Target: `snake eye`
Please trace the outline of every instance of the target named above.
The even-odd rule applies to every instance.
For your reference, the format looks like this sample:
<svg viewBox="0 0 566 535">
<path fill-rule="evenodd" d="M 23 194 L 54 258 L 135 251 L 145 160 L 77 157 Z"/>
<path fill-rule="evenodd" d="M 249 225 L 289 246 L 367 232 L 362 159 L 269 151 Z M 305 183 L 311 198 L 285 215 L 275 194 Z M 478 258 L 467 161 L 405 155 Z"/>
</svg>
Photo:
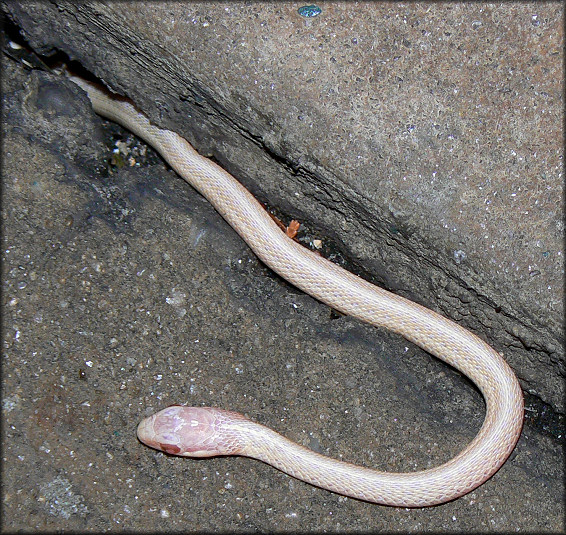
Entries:
<svg viewBox="0 0 566 535">
<path fill-rule="evenodd" d="M 182 450 L 178 446 L 170 444 L 164 443 L 159 443 L 159 448 L 166 453 L 174 455 L 176 455 Z"/>
</svg>

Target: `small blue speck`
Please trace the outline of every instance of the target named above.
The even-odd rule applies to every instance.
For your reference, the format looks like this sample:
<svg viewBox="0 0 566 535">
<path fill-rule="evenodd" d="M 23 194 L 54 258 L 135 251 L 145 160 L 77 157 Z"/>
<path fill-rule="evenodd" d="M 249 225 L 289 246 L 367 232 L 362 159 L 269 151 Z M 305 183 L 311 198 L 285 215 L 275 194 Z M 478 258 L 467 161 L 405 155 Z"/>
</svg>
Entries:
<svg viewBox="0 0 566 535">
<path fill-rule="evenodd" d="M 319 15 L 322 11 L 321 8 L 315 5 L 307 5 L 299 8 L 298 11 L 299 14 L 304 17 L 315 17 Z"/>
</svg>

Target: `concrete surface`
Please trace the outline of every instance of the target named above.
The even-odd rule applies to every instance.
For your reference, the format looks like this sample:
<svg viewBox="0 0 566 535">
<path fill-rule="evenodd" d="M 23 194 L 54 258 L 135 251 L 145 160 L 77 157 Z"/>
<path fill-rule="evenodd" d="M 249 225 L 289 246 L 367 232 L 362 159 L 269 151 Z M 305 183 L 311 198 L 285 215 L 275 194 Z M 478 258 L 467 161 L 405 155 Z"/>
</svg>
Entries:
<svg viewBox="0 0 566 535">
<path fill-rule="evenodd" d="M 64 51 L 117 91 L 129 96 L 158 123 L 184 134 L 203 154 L 210 154 L 249 187 L 260 199 L 322 232 L 352 259 L 362 274 L 388 288 L 446 314 L 489 339 L 516 370 L 526 391 L 564 413 L 563 248 L 563 13 L 562 3 L 488 5 L 477 3 L 402 4 L 380 3 L 321 3 L 321 16 L 306 19 L 296 12 L 301 4 L 277 2 L 225 3 L 135 3 L 79 3 L 59 1 L 54 3 L 10 2 L 5 7 L 38 52 Z"/>
<path fill-rule="evenodd" d="M 320 452 L 387 470 L 415 470 L 439 464 L 456 453 L 475 435 L 483 416 L 483 404 L 477 391 L 459 375 L 400 339 L 341 316 L 290 287 L 263 267 L 207 204 L 134 141 L 127 141 L 137 165 L 104 172 L 110 133 L 126 137 L 115 125 L 104 131 L 78 89 L 59 78 L 26 70 L 16 61 L 4 64 L 3 225 L 3 530 L 276 531 L 494 531 L 563 532 L 563 471 L 560 429 L 539 425 L 548 406 L 530 403 L 527 408 L 542 418 L 530 418 L 514 454 L 495 477 L 468 496 L 440 507 L 418 510 L 386 508 L 344 498 L 303 484 L 253 460 L 234 458 L 194 461 L 169 457 L 143 447 L 135 439 L 135 425 L 144 416 L 171 403 L 209 404 L 234 408 Z M 337 238 L 335 255 L 352 252 L 352 270 L 366 256 L 349 232 L 345 245 Z M 424 229 L 403 227 L 394 243 L 399 247 L 419 238 Z M 377 269 L 375 260 L 361 269 L 377 280 L 384 277 L 393 287 L 396 279 Z M 308 225 L 302 239 L 321 238 L 326 244 L 333 235 Z M 269 202 L 286 215 L 296 215 L 277 195 Z M 449 280 L 430 271 L 428 286 Z M 338 214 L 348 213 L 348 203 L 337 196 Z M 295 170 L 297 176 L 306 179 L 307 160 Z M 456 319 L 464 306 L 454 298 Z M 456 266 L 466 272 L 469 255 Z M 273 185 L 261 183 L 266 198 Z M 327 132 L 322 131 L 311 142 L 316 145 Z M 226 147 L 236 145 L 225 132 Z M 459 295 L 455 285 L 442 289 Z M 302 158 L 313 157 L 310 146 Z"/>
<path fill-rule="evenodd" d="M 3 388 L 3 531 L 91 531 L 114 530 L 157 531 L 347 531 L 558 532 L 564 528 L 561 441 L 528 422 L 513 456 L 491 480 L 467 496 L 443 506 L 417 510 L 387 508 L 345 498 L 301 483 L 257 461 L 240 458 L 191 460 L 166 456 L 142 446 L 135 438 L 135 426 L 143 416 L 175 402 L 231 407 L 322 453 L 382 469 L 404 471 L 429 467 L 449 459 L 474 437 L 483 419 L 483 403 L 477 391 L 460 375 L 403 340 L 339 315 L 289 286 L 263 266 L 208 204 L 114 124 L 102 130 L 85 97 L 70 82 L 11 63 L 4 66 L 3 291 L 4 329 Z M 112 150 L 103 148 L 113 138 L 137 164 L 107 171 L 101 166 Z"/>
</svg>

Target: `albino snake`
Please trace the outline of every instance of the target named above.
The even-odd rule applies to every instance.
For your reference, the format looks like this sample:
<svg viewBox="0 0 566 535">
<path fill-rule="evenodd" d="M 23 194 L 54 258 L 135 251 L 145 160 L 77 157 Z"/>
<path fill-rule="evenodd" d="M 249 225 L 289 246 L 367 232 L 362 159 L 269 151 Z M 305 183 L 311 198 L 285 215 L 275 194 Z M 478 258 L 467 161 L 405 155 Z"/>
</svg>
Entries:
<svg viewBox="0 0 566 535">
<path fill-rule="evenodd" d="M 310 295 L 345 314 L 397 333 L 459 370 L 476 384 L 486 400 L 486 417 L 478 435 L 459 455 L 441 466 L 420 472 L 406 473 L 381 472 L 342 462 L 315 453 L 236 413 L 215 408 L 171 406 L 145 419 L 138 426 L 137 435 L 144 444 L 168 453 L 190 457 L 207 457 L 219 455 L 244 455 L 261 460 L 296 478 L 337 493 L 379 504 L 408 507 L 421 507 L 447 502 L 473 490 L 493 475 L 508 458 L 520 435 L 523 419 L 523 398 L 519 384 L 513 372 L 497 352 L 475 335 L 451 321 L 428 309 L 373 285 L 310 251 L 286 236 L 254 197 L 232 176 L 213 162 L 199 155 L 187 141 L 175 133 L 155 126 L 127 100 L 111 96 L 94 85 L 79 78 L 69 77 L 86 91 L 96 112 L 119 123 L 154 147 L 177 173 L 209 200 L 263 262 L 288 281 Z"/>
</svg>

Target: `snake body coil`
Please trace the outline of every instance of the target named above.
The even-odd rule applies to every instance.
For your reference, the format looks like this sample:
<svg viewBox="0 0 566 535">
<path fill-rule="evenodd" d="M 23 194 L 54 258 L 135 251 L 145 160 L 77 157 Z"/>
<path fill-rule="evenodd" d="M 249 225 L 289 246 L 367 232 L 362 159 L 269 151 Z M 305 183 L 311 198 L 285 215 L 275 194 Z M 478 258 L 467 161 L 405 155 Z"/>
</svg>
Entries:
<svg viewBox="0 0 566 535">
<path fill-rule="evenodd" d="M 455 323 L 424 307 L 377 287 L 313 253 L 286 236 L 252 195 L 232 176 L 213 162 L 199 155 L 187 141 L 175 133 L 155 126 L 127 100 L 114 98 L 91 83 L 75 77 L 69 78 L 86 91 L 96 112 L 122 125 L 154 147 L 177 173 L 209 200 L 263 262 L 288 281 L 307 293 L 343 313 L 399 334 L 462 372 L 476 384 L 486 401 L 486 417 L 478 435 L 461 453 L 443 465 L 425 471 L 410 473 L 393 473 L 381 472 L 342 462 L 317 454 L 236 413 L 213 408 L 172 406 L 143 420 L 138 427 L 138 439 L 150 446 L 173 454 L 196 457 L 237 454 L 257 458 L 297 478 L 337 493 L 380 504 L 408 507 L 421 507 L 450 501 L 478 487 L 495 473 L 510 455 L 520 435 L 523 419 L 523 398 L 519 384 L 513 372 L 497 352 L 475 335 Z"/>
</svg>

